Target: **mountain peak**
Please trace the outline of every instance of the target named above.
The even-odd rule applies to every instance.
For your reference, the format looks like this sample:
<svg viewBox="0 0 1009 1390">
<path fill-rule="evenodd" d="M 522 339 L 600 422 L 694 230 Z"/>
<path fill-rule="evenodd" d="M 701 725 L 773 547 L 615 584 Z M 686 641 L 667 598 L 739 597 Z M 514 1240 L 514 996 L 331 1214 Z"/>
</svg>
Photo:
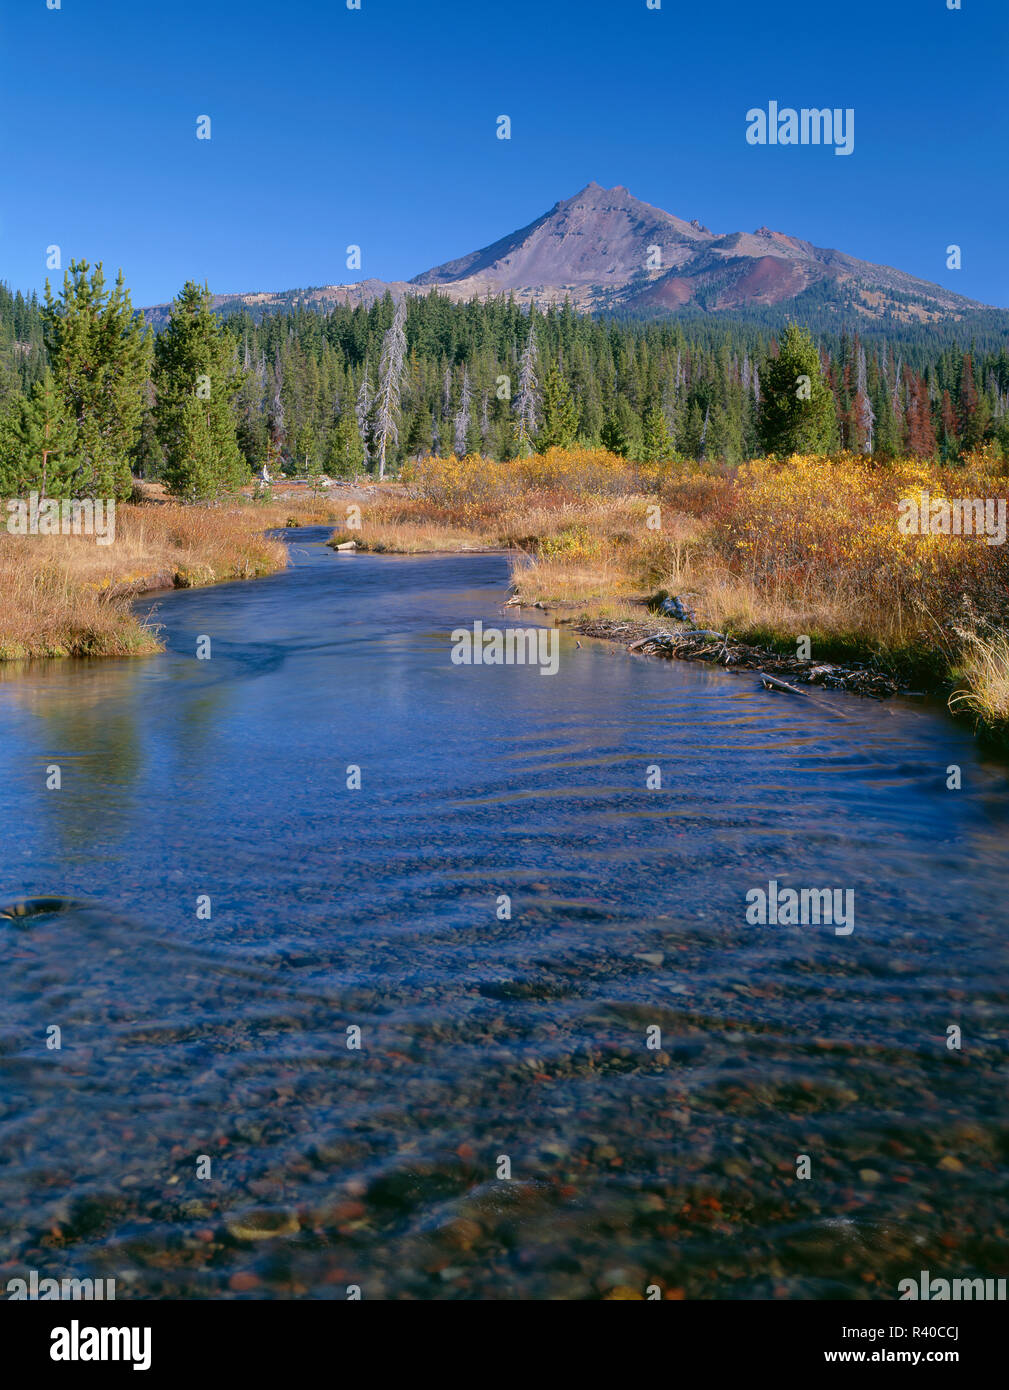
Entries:
<svg viewBox="0 0 1009 1390">
<path fill-rule="evenodd" d="M 303 303 L 323 308 L 339 303 L 372 303 L 387 291 L 397 297 L 439 287 L 455 301 L 512 293 L 520 302 L 544 305 L 570 300 L 579 310 L 623 309 L 647 315 L 690 308 L 694 311 L 741 311 L 785 304 L 818 285 L 839 314 L 908 323 L 960 319 L 983 307 L 938 285 L 813 244 L 762 225 L 753 232 L 714 233 L 696 218 L 689 222 L 638 199 L 623 184 L 607 189 L 594 180 L 525 226 L 484 247 L 422 273 L 409 282 L 365 282 L 306 291 L 224 297 L 220 303 L 254 305 L 257 310 Z"/>
<path fill-rule="evenodd" d="M 593 180 L 571 197 L 558 202 L 553 208 L 528 226 L 480 250 L 429 270 L 410 283 L 418 285 L 441 284 L 470 289 L 473 294 L 549 290 L 552 298 L 563 298 L 567 292 L 577 299 L 591 288 L 594 296 L 618 290 L 653 267 L 657 255 L 660 268 L 668 269 L 686 261 L 699 244 L 713 239 L 712 234 L 698 223 L 689 223 L 637 199 L 621 184 L 608 190 Z"/>
</svg>

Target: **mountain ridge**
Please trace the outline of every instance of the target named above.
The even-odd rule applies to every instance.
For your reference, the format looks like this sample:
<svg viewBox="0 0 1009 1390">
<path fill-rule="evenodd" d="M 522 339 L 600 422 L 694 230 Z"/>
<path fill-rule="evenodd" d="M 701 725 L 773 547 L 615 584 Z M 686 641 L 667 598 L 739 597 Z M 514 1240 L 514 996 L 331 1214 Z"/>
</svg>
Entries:
<svg viewBox="0 0 1009 1390">
<path fill-rule="evenodd" d="M 247 309 L 256 315 L 299 305 L 321 312 L 340 304 L 368 306 L 389 293 L 397 300 L 406 295 L 439 292 L 461 301 L 504 295 L 543 307 L 568 301 L 581 312 L 616 312 L 645 317 L 687 312 L 742 313 L 781 306 L 814 288 L 827 306 L 866 322 L 957 323 L 980 313 L 1006 312 L 898 270 L 762 226 L 751 232 L 715 233 L 697 219 L 689 221 L 639 200 L 620 184 L 608 190 L 594 181 L 526 225 L 485 246 L 442 263 L 406 281 L 373 280 L 273 292 L 258 291 L 214 296 L 214 307 L 225 313 Z M 171 305 L 158 305 L 142 311 L 156 327 L 166 320 Z"/>
</svg>

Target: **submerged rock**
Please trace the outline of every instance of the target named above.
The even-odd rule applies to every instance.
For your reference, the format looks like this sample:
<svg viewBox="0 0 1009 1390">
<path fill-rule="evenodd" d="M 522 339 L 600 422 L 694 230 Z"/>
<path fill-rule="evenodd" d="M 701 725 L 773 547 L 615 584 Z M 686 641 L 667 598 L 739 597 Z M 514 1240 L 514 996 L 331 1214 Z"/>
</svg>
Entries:
<svg viewBox="0 0 1009 1390">
<path fill-rule="evenodd" d="M 227 1232 L 234 1238 L 240 1240 L 258 1240 L 275 1238 L 297 1234 L 301 1228 L 297 1217 L 294 1213 L 281 1209 L 258 1209 L 230 1219 L 227 1224 Z"/>
<path fill-rule="evenodd" d="M 85 905 L 79 900 L 56 896 L 19 899 L 0 907 L 0 920 L 13 920 L 72 911 Z"/>
</svg>

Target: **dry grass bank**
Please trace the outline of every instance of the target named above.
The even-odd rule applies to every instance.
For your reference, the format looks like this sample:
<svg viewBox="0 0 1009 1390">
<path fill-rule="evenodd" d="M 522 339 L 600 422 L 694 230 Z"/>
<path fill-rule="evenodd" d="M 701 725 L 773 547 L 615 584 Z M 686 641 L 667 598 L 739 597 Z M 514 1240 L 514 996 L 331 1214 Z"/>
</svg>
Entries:
<svg viewBox="0 0 1009 1390">
<path fill-rule="evenodd" d="M 564 609 L 584 618 L 641 616 L 647 600 L 662 591 L 681 596 L 700 626 L 731 633 L 736 639 L 795 653 L 800 637 L 808 637 L 813 661 L 871 660 L 910 684 L 955 687 L 954 707 L 996 730 L 1009 728 L 1009 545 L 989 545 L 978 535 L 903 534 L 898 526 L 901 499 L 998 499 L 1007 497 L 1006 464 L 982 450 L 954 469 L 907 459 L 884 464 L 850 456 L 757 460 L 734 469 L 694 464 L 676 469 L 637 466 L 601 451 L 550 452 L 503 464 L 476 457 L 426 460 L 405 469 L 399 485 L 379 491 L 363 511 L 362 529 L 337 531 L 336 540 L 356 539 L 363 548 L 413 551 L 509 546 L 517 549 L 513 580 L 520 601 Z"/>
<path fill-rule="evenodd" d="M 102 546 L 90 536 L 16 536 L 0 529 L 0 660 L 61 656 L 121 656 L 161 650 L 156 633 L 139 622 L 130 612 L 129 599 L 139 593 L 165 587 L 187 587 L 271 573 L 288 562 L 284 543 L 263 537 L 264 526 L 275 524 L 259 507 L 207 508 L 142 502 L 117 506 L 114 543 Z"/>
</svg>

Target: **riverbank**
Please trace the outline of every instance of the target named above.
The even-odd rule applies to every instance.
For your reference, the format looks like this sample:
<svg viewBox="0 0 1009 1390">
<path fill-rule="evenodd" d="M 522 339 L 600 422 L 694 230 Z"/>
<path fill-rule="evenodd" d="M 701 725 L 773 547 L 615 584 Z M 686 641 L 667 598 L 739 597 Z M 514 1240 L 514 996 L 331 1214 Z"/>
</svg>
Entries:
<svg viewBox="0 0 1009 1390">
<path fill-rule="evenodd" d="M 157 487 L 140 488 L 138 501 L 117 505 L 113 543 L 99 544 L 94 536 L 13 535 L 0 530 L 0 590 L 6 595 L 0 625 L 0 661 L 71 656 L 125 656 L 149 654 L 162 650 L 156 629 L 133 614 L 130 601 L 142 594 L 170 588 L 195 587 L 274 573 L 288 564 L 287 546 L 264 533 L 287 524 L 333 524 L 345 514 L 338 502 L 309 496 L 254 502 L 246 497 L 221 507 L 185 506 L 166 500 Z"/>
<path fill-rule="evenodd" d="M 636 465 L 601 450 L 553 451 L 504 464 L 478 457 L 423 460 L 404 469 L 400 483 L 378 491 L 363 512 L 360 528 L 337 530 L 331 544 L 402 553 L 507 547 L 514 550 L 513 603 L 543 609 L 582 632 L 628 643 L 661 633 L 651 651 L 777 673 L 804 683 L 825 683 L 877 696 L 907 690 L 945 694 L 953 711 L 1001 740 L 1009 734 L 1009 561 L 1005 545 L 986 543 L 985 535 L 906 534 L 897 525 L 905 499 L 1006 498 L 1006 465 L 981 449 L 955 469 L 913 459 L 881 462 L 850 456 L 758 460 L 733 468 L 718 464 Z M 715 641 L 691 633 L 717 633 Z"/>
<path fill-rule="evenodd" d="M 322 493 L 281 482 L 267 497 L 242 496 L 218 507 L 183 507 L 145 485 L 140 500 L 118 507 L 115 543 L 101 547 L 90 537 L 0 537 L 0 583 L 13 600 L 0 624 L 0 659 L 70 655 L 126 655 L 160 650 L 157 633 L 133 616 L 129 602 L 143 592 L 257 577 L 287 565 L 287 547 L 265 534 L 274 527 L 333 524 L 331 546 L 381 553 L 420 554 L 512 550 L 513 604 L 543 609 L 578 631 L 636 645 L 635 649 L 879 695 L 909 690 L 944 694 L 952 711 L 1003 742 L 1009 735 L 1009 560 L 997 536 L 902 532 L 897 521 L 908 499 L 1006 498 L 1006 464 L 982 449 L 955 469 L 915 460 L 879 462 L 851 456 L 758 460 L 733 468 L 718 464 L 637 465 L 601 450 L 552 450 L 505 463 L 475 456 L 425 459 L 407 466 L 398 481 L 342 485 Z"/>
<path fill-rule="evenodd" d="M 735 639 L 728 634 L 678 625 L 674 627 L 653 616 L 650 620 L 579 617 L 574 619 L 546 608 L 562 624 L 569 624 L 578 633 L 616 643 L 643 655 L 707 663 L 734 672 L 746 671 L 762 676 L 770 689 L 794 690 L 796 686 L 813 686 L 882 699 L 901 693 L 913 693 L 892 676 L 867 664 L 807 661 Z"/>
</svg>

